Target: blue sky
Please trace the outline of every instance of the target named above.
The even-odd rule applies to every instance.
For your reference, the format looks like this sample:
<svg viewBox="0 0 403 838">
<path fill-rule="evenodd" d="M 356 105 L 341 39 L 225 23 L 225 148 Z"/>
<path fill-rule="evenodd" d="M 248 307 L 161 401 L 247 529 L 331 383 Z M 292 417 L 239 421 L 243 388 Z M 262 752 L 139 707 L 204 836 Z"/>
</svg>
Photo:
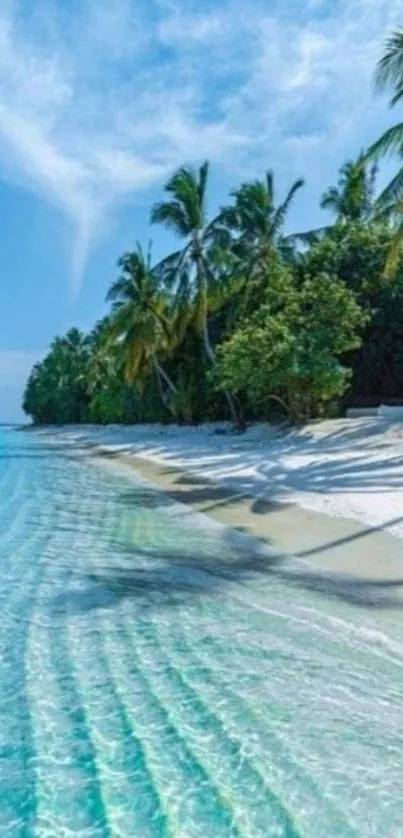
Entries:
<svg viewBox="0 0 403 838">
<path fill-rule="evenodd" d="M 20 419 L 19 396 L 31 365 L 44 352 L 53 336 L 73 324 L 87 329 L 104 311 L 105 291 L 116 274 L 116 258 L 138 240 L 153 238 L 156 258 L 173 244 L 163 231 L 148 228 L 149 208 L 171 170 L 184 162 L 197 164 L 207 157 L 212 163 L 211 210 L 223 201 L 230 185 L 274 167 L 279 194 L 300 174 L 308 181 L 290 216 L 290 227 L 305 229 L 323 220 L 317 203 L 324 188 L 336 180 L 339 166 L 399 117 L 388 110 L 385 98 L 373 96 L 372 73 L 388 32 L 403 21 L 401 0 L 186 0 L 0 0 L 0 422 Z"/>
</svg>

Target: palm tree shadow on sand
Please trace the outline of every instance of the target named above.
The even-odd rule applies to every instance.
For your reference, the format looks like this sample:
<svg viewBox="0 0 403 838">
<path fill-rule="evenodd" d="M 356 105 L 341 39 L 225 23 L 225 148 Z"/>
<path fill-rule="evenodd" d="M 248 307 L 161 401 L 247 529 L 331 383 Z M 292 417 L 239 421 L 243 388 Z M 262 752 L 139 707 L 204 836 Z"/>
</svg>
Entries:
<svg viewBox="0 0 403 838">
<path fill-rule="evenodd" d="M 370 578 L 331 571 L 319 571 L 298 558 L 286 556 L 257 541 L 247 540 L 242 545 L 234 530 L 225 527 L 221 535 L 221 554 L 209 557 L 205 548 L 198 551 L 192 543 L 186 548 L 175 546 L 160 550 L 142 547 L 136 544 L 116 544 L 111 555 L 111 560 L 80 576 L 80 588 L 68 589 L 53 600 L 52 608 L 62 608 L 77 613 L 100 609 L 113 609 L 124 599 L 136 599 L 140 608 L 178 607 L 184 600 L 205 597 L 212 598 L 226 592 L 231 594 L 231 585 L 256 585 L 260 595 L 266 596 L 269 603 L 273 585 L 281 584 L 289 597 L 297 590 L 316 594 L 325 600 L 334 600 L 348 605 L 371 610 L 400 610 L 403 605 L 403 576 L 390 579 Z M 368 529 L 340 541 L 363 538 L 372 531 Z M 326 549 L 326 544 L 312 551 Z M 331 541 L 328 549 L 334 547 L 336 542 Z"/>
</svg>

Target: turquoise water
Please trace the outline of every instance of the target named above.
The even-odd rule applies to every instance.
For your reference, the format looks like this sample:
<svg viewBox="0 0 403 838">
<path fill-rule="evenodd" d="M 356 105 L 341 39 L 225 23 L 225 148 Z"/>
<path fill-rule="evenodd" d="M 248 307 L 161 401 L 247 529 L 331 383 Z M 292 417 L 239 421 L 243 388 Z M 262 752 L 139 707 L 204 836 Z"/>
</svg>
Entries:
<svg viewBox="0 0 403 838">
<path fill-rule="evenodd" d="M 339 838 L 403 836 L 403 634 L 400 614 L 392 617 L 380 601 L 365 608 L 308 589 L 282 580 L 276 567 L 256 562 L 225 533 L 208 524 L 204 529 L 190 513 L 180 514 L 164 495 L 109 468 L 103 468 L 65 448 L 16 431 L 0 433 L 0 835 L 13 837 L 142 838 L 252 838 Z"/>
</svg>

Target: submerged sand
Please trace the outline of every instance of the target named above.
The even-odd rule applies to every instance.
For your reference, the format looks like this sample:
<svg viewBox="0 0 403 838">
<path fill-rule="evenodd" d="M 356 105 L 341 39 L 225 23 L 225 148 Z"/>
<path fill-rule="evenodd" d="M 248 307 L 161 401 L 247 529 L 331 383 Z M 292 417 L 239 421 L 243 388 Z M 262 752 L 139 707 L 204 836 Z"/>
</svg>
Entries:
<svg viewBox="0 0 403 838">
<path fill-rule="evenodd" d="M 175 500 L 209 516 L 220 523 L 260 539 L 279 556 L 287 574 L 310 574 L 312 587 L 371 606 L 399 608 L 403 599 L 403 425 L 375 420 L 341 420 L 337 423 L 320 423 L 307 429 L 279 434 L 261 425 L 241 437 L 212 433 L 211 426 L 194 430 L 155 427 L 58 429 L 57 434 L 76 444 L 91 445 L 92 454 L 132 468 L 143 478 L 161 488 Z M 305 498 L 302 488 L 299 492 L 287 491 L 287 464 L 294 483 L 302 483 L 301 458 L 305 464 L 310 457 Z M 280 461 L 280 450 L 282 454 L 283 481 L 269 478 Z M 340 506 L 350 517 L 336 514 Z M 257 479 L 263 466 L 265 479 Z"/>
</svg>

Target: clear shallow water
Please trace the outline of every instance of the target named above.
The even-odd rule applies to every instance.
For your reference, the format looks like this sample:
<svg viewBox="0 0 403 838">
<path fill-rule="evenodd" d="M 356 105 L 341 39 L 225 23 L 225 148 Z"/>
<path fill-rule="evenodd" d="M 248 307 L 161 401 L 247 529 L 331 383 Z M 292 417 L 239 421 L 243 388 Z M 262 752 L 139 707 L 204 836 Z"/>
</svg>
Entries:
<svg viewBox="0 0 403 838">
<path fill-rule="evenodd" d="M 24 434 L 0 431 L 0 835 L 15 838 L 70 836 L 98 838 L 207 838 L 252 838 L 339 838 L 403 836 L 403 625 L 380 608 L 362 609 L 282 581 L 275 568 L 259 566 L 213 525 L 201 530 L 191 513 L 179 516 L 165 496 L 112 471 L 102 469 L 64 449 Z"/>
</svg>

